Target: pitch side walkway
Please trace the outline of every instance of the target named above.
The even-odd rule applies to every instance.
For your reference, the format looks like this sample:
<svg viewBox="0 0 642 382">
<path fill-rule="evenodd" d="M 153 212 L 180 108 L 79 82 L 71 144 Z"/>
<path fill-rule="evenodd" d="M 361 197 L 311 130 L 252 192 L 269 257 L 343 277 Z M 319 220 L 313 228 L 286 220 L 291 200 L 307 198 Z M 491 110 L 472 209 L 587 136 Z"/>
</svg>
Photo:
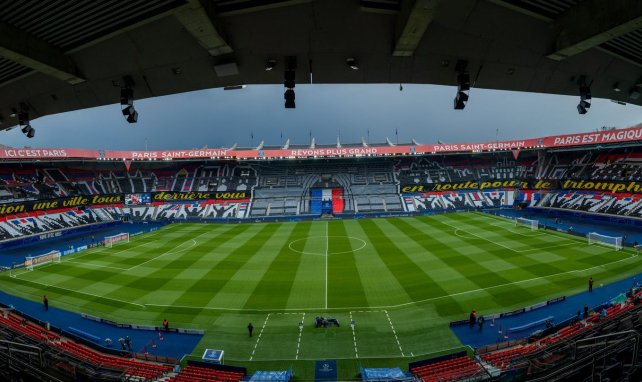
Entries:
<svg viewBox="0 0 642 382">
<path fill-rule="evenodd" d="M 545 328 L 545 322 L 522 331 L 512 332 L 508 329 L 522 326 L 553 316 L 552 321 L 556 324 L 576 316 L 578 310 L 582 311 L 585 304 L 592 308 L 608 302 L 622 293 L 626 293 L 642 279 L 642 274 L 600 287 L 600 281 L 596 279 L 592 293 L 588 291 L 567 297 L 565 301 L 556 303 L 525 313 L 496 319 L 493 326 L 491 321 L 486 321 L 481 330 L 476 324 L 472 329 L 467 325 L 463 325 L 452 327 L 453 331 L 462 343 L 475 348 L 509 340 L 528 337 L 532 332 Z M 478 316 L 490 313 L 477 310 Z M 468 316 L 460 318 L 464 321 Z"/>
<path fill-rule="evenodd" d="M 68 331 L 70 326 L 101 338 L 101 342 L 96 344 L 104 346 L 106 337 L 113 341 L 111 348 L 120 349 L 119 338 L 130 337 L 133 351 L 140 353 L 148 352 L 148 354 L 172 357 L 179 359 L 186 354 L 191 354 L 203 335 L 190 334 L 168 333 L 162 332 L 162 341 L 156 331 L 120 328 L 82 318 L 79 314 L 60 309 L 55 307 L 55 300 L 50 300 L 49 310 L 45 311 L 42 304 L 30 301 L 0 292 L 0 302 L 8 306 L 12 306 L 17 310 L 37 319 L 48 322 L 53 326 Z M 157 326 L 162 326 L 160 321 Z"/>
</svg>

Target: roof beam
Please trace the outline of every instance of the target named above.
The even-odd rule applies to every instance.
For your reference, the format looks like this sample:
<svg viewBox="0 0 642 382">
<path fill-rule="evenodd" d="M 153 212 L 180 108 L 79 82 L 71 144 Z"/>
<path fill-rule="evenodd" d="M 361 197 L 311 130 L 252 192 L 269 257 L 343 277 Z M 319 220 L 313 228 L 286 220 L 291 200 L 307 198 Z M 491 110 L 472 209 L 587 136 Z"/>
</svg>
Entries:
<svg viewBox="0 0 642 382">
<path fill-rule="evenodd" d="M 235 15 L 267 10 L 285 7 L 307 3 L 309 3 L 314 0 L 242 0 L 240 1 L 230 1 L 227 3 L 218 4 L 216 7 L 218 14 L 222 16 Z"/>
<path fill-rule="evenodd" d="M 213 6 L 207 2 L 203 3 L 199 0 L 188 0 L 188 4 L 178 10 L 175 15 L 185 28 L 211 56 L 217 56 L 232 53 L 233 50 L 218 32 L 213 22 L 214 16 Z"/>
<path fill-rule="evenodd" d="M 401 33 L 398 38 L 393 52 L 393 56 L 404 57 L 412 56 L 420 42 L 427 28 L 432 21 L 434 17 L 436 9 L 440 0 L 415 0 L 415 1 L 406 20 Z"/>
<path fill-rule="evenodd" d="M 39 72 L 59 79 L 73 85 L 86 81 L 80 74 L 71 58 L 63 53 L 63 51 L 52 45 L 4 22 L 0 22 L 0 56 L 35 70 Z"/>
<path fill-rule="evenodd" d="M 605 42 L 640 28 L 642 28 L 642 1 L 636 0 L 610 0 L 606 2 L 599 0 L 586 0 L 570 8 L 556 19 L 554 23 L 555 36 L 553 51 L 547 57 L 557 61 L 561 61 L 592 48 L 596 47 Z"/>
<path fill-rule="evenodd" d="M 487 0 L 490 2 L 503 7 L 511 10 L 545 22 L 551 22 L 554 20 L 553 15 L 545 15 L 536 11 L 536 10 L 530 8 L 527 3 L 522 2 L 515 0 Z"/>
</svg>

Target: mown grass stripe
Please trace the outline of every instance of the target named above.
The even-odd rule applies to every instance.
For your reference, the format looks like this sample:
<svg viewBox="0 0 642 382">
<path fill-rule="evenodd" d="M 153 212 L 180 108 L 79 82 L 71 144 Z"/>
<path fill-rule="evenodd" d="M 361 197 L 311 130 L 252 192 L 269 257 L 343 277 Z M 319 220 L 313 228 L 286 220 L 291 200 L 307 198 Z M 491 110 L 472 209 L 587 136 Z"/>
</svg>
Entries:
<svg viewBox="0 0 642 382">
<path fill-rule="evenodd" d="M 217 263 L 213 264 L 210 270 L 203 276 L 188 287 L 181 296 L 173 302 L 177 305 L 181 305 L 203 307 L 212 299 L 239 270 L 243 265 L 247 263 L 251 257 L 257 255 L 258 251 L 282 224 L 276 223 L 274 224 L 266 224 L 251 226 L 258 230 L 239 245 L 236 249 L 224 255 Z M 204 311 L 201 309 L 190 309 L 190 314 L 197 315 Z M 178 308 L 167 307 L 164 311 L 169 312 L 175 311 Z"/>
<path fill-rule="evenodd" d="M 446 296 L 447 292 L 416 264 L 383 232 L 375 220 L 363 220 L 358 222 L 368 236 L 381 260 L 383 261 L 405 291 L 413 300 L 420 300 L 429 297 Z M 458 304 L 453 299 L 452 304 Z"/>
<path fill-rule="evenodd" d="M 267 270 L 248 299 L 245 304 L 245 308 L 251 309 L 256 307 L 265 305 L 265 301 L 270 301 L 270 306 L 277 308 L 285 308 L 292 290 L 294 279 L 292 272 L 300 267 L 302 254 L 293 251 L 289 248 L 289 244 L 294 240 L 308 236 L 312 223 L 310 222 L 301 222 L 296 225 L 282 245 L 277 256 L 272 262 Z"/>
<path fill-rule="evenodd" d="M 348 236 L 344 221 L 330 221 L 328 229 L 330 240 L 330 252 L 336 254 L 330 254 L 328 258 L 328 306 L 332 307 L 367 306 L 368 304 L 363 285 L 360 278 L 355 257 L 361 253 L 355 252 L 353 244 L 360 246 L 358 242 L 353 243 Z"/>
<path fill-rule="evenodd" d="M 458 251 L 457 246 L 451 246 L 450 251 L 442 256 L 442 260 L 450 266 L 456 269 L 468 279 L 481 288 L 487 288 L 502 284 L 508 284 L 514 281 L 528 278 L 517 268 L 513 274 L 519 275 L 510 279 L 505 277 L 501 274 L 485 266 L 481 262 L 477 262 L 472 258 Z M 510 291 L 495 291 L 490 295 L 497 305 L 510 304 L 519 300 L 527 298 L 534 297 L 529 290 L 516 285 L 514 289 Z M 435 241 L 432 245 L 439 245 L 438 239 L 440 236 L 445 237 L 452 235 L 452 227 L 446 225 L 435 219 L 416 218 L 414 220 L 422 222 L 431 227 L 433 233 L 432 237 Z M 501 254 L 488 251 L 488 255 L 501 258 Z M 457 239 L 463 243 L 469 243 L 471 239 L 459 238 Z M 404 221 L 401 223 L 405 226 L 410 225 Z"/>
</svg>

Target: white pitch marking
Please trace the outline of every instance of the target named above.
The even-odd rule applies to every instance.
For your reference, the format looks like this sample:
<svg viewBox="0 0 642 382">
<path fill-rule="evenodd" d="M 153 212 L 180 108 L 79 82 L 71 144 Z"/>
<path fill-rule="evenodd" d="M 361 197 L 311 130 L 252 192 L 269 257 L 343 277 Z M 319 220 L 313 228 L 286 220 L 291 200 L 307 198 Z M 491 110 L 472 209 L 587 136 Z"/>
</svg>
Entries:
<svg viewBox="0 0 642 382">
<path fill-rule="evenodd" d="M 355 327 L 355 325 L 352 325 L 353 319 L 352 312 L 353 311 L 349 312 L 350 318 L 350 324 L 352 329 L 353 339 L 355 354 L 355 358 L 359 358 L 358 353 L 356 338 Z"/>
<path fill-rule="evenodd" d="M 390 326 L 392 330 L 396 341 L 399 348 L 400 354 L 401 352 L 402 357 L 405 357 L 403 350 L 394 327 L 387 310 L 384 310 L 384 311 L 389 322 Z"/>
<path fill-rule="evenodd" d="M 254 354 L 256 350 L 262 334 L 265 327 L 271 314 L 272 313 L 268 313 L 259 334 L 253 350 L 249 360 L 252 361 Z"/>
<path fill-rule="evenodd" d="M 564 246 L 576 245 L 577 243 L 573 242 L 571 243 L 552 245 L 554 246 L 543 247 L 521 250 L 517 250 L 499 242 L 494 241 L 479 235 L 457 227 L 443 221 L 439 222 L 454 229 L 455 235 L 462 237 L 458 232 L 462 232 L 466 234 L 471 235 L 477 238 L 502 247 L 508 250 L 512 251 L 516 253 L 521 253 L 551 249 Z"/>
<path fill-rule="evenodd" d="M 198 243 L 193 239 L 189 239 L 192 243 L 191 245 L 184 249 L 177 250 L 176 252 L 171 252 L 175 249 L 188 242 L 189 241 L 184 241 L 184 242 L 165 252 L 157 256 L 142 263 L 138 264 L 126 269 L 126 271 L 130 271 L 136 268 L 152 261 L 169 254 L 176 254 L 184 252 L 193 247 Z"/>
<path fill-rule="evenodd" d="M 325 309 L 329 308 L 328 307 L 328 263 L 329 241 L 329 224 L 326 220 L 326 240 L 325 261 Z"/>
<path fill-rule="evenodd" d="M 365 306 L 347 307 L 325 308 L 329 310 L 344 310 L 351 309 L 354 311 L 358 311 L 362 309 L 374 309 L 367 312 L 370 312 L 385 309 L 390 309 L 419 304 L 451 297 L 495 289 L 503 287 L 525 283 L 562 275 L 587 271 L 597 268 L 605 268 L 610 265 L 633 259 L 637 259 L 637 257 L 628 257 L 622 259 L 600 265 L 582 269 L 573 270 L 562 272 L 506 283 L 483 288 L 479 288 L 430 298 L 392 305 L 376 306 L 369 307 Z M 230 311 L 241 311 L 260 312 L 273 311 L 276 309 L 246 309 L 224 308 L 218 308 L 203 306 L 169 305 L 165 304 L 145 304 L 145 306 L 156 307 L 166 307 L 190 309 Z M 324 308 L 302 308 L 293 308 L 279 309 L 282 311 L 311 311 L 320 310 Z"/>
<path fill-rule="evenodd" d="M 63 290 L 81 294 L 99 298 L 118 302 L 126 304 L 138 306 L 142 308 L 146 307 L 142 304 L 135 303 L 122 300 L 94 294 L 80 291 L 75 289 L 70 289 L 50 284 L 41 283 L 36 281 L 21 279 L 24 281 L 29 283 L 36 284 L 57 289 L 61 289 Z"/>
<path fill-rule="evenodd" d="M 301 340 L 303 328 L 303 326 L 302 324 L 299 328 L 300 330 L 298 338 L 297 347 L 297 349 L 295 359 L 298 359 Z M 303 313 L 301 323 L 305 322 L 305 313 Z"/>
</svg>

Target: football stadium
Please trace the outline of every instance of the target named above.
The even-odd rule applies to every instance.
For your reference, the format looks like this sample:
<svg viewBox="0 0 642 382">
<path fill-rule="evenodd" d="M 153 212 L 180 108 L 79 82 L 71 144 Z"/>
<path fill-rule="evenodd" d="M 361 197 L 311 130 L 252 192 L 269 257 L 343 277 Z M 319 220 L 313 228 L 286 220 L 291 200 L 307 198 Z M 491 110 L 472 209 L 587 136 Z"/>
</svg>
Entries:
<svg viewBox="0 0 642 382">
<path fill-rule="evenodd" d="M 215 148 L 134 150 L 57 146 L 33 139 L 27 147 L 0 145 L 0 379 L 10 381 L 157 381 L 161 382 L 238 381 L 642 381 L 642 125 L 542 134 L 534 130 L 517 139 L 474 140 L 464 135 L 452 143 L 394 140 L 350 142 L 336 139 L 336 143 L 286 141 Z M 210 88 L 241 90 L 248 84 L 283 84 L 279 108 L 296 109 L 296 83 L 348 84 L 423 84 L 452 86 L 456 113 L 464 112 L 473 87 L 577 97 L 577 119 L 589 113 L 593 96 L 637 108 L 642 102 L 641 4 L 633 0 L 460 0 L 156 0 L 121 2 L 14 2 L 4 4 L 0 29 L 0 127 L 34 139 L 40 117 L 118 103 L 122 123 L 138 123 L 135 101 Z"/>
</svg>

